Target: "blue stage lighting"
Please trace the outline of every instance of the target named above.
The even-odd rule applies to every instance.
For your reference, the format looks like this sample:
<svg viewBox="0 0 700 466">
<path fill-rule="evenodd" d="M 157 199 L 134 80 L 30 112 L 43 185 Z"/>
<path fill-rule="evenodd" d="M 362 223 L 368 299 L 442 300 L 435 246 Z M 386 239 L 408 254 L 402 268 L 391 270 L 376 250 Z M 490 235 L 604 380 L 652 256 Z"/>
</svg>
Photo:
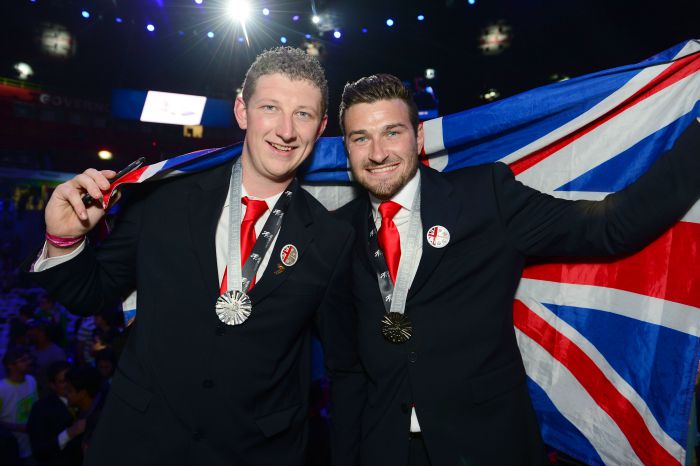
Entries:
<svg viewBox="0 0 700 466">
<path fill-rule="evenodd" d="M 150 32 L 154 32 L 155 31 L 155 27 L 154 25 L 149 23 L 146 27 L 146 30 Z"/>
<path fill-rule="evenodd" d="M 299 15 L 294 15 L 292 18 L 292 20 L 296 22 L 299 21 L 300 17 Z"/>
<path fill-rule="evenodd" d="M 312 35 L 307 33 L 306 35 L 305 33 L 305 37 L 308 41 L 309 40 L 312 38 Z"/>
<path fill-rule="evenodd" d="M 81 12 L 81 16 L 86 19 L 90 18 L 90 13 L 86 10 L 82 10 Z"/>
<path fill-rule="evenodd" d="M 262 10 L 262 14 L 266 16 L 268 16 L 270 14 L 270 10 L 267 8 L 263 8 Z"/>
<path fill-rule="evenodd" d="M 202 5 L 203 4 L 203 0 L 194 0 L 194 3 L 198 5 Z"/>
<path fill-rule="evenodd" d="M 417 16 L 417 20 L 419 21 L 423 21 L 425 18 L 426 17 L 422 14 L 420 14 Z"/>
<path fill-rule="evenodd" d="M 333 36 L 337 39 L 341 38 L 342 35 L 340 31 L 336 30 L 335 32 L 334 30 Z"/>
<path fill-rule="evenodd" d="M 468 0 L 468 2 L 470 5 L 474 5 L 476 2 L 476 0 Z"/>
<path fill-rule="evenodd" d="M 390 18 L 386 20 L 386 25 L 390 27 L 392 27 L 394 24 L 394 20 Z"/>
<path fill-rule="evenodd" d="M 243 43 L 244 41 L 244 37 L 238 37 L 238 41 L 239 43 Z"/>
<path fill-rule="evenodd" d="M 362 28 L 361 32 L 363 33 L 367 33 L 368 31 L 368 29 L 366 28 Z"/>
<path fill-rule="evenodd" d="M 115 20 L 115 22 L 120 24 L 123 23 L 123 19 L 120 17 L 116 17 Z"/>
<path fill-rule="evenodd" d="M 215 33 L 211 31 L 210 30 L 207 34 L 207 36 L 208 38 L 213 39 L 215 37 Z"/>
<path fill-rule="evenodd" d="M 287 42 L 287 38 L 285 36 L 281 36 L 283 37 L 280 37 L 280 41 L 282 44 L 286 44 Z"/>
</svg>

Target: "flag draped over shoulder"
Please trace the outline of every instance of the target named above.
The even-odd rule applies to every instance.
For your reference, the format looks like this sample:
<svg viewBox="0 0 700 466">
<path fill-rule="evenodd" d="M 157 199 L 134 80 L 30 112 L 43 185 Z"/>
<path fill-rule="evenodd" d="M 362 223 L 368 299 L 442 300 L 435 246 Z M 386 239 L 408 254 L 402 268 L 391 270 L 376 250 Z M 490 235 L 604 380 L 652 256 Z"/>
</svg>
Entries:
<svg viewBox="0 0 700 466">
<path fill-rule="evenodd" d="M 675 226 L 639 253 L 615 261 L 537 264 L 525 269 L 514 306 L 515 330 L 527 372 L 530 391 L 546 443 L 589 464 L 646 465 L 684 464 L 690 407 L 700 355 L 700 212 L 699 203 Z M 425 144 L 421 160 L 441 172 L 496 161 L 507 163 L 520 181 L 541 191 L 566 199 L 599 199 L 634 182 L 700 114 L 700 41 L 687 41 L 638 64 L 608 70 L 546 86 L 467 111 L 424 122 Z M 322 138 L 300 174 L 306 182 L 324 184 L 315 191 L 322 197 L 324 190 L 350 181 L 341 138 Z M 241 145 L 189 154 L 140 169 L 129 181 L 165 177 L 218 164 L 240 154 Z"/>
</svg>

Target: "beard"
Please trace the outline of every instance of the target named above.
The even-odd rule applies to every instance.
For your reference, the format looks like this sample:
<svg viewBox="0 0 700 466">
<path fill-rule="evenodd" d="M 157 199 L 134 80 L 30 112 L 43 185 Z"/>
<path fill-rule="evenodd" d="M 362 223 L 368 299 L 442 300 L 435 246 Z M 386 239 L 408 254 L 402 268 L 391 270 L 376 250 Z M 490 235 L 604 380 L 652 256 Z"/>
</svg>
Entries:
<svg viewBox="0 0 700 466">
<path fill-rule="evenodd" d="M 397 157 L 392 157 L 378 164 L 370 161 L 364 163 L 362 167 L 350 166 L 355 180 L 365 189 L 377 198 L 384 201 L 391 199 L 412 179 L 416 172 L 418 167 L 418 156 L 404 158 L 405 164 L 401 173 L 397 174 L 395 178 L 388 180 L 381 180 L 375 181 L 367 178 L 365 170 L 384 165 L 388 165 L 402 161 Z"/>
</svg>

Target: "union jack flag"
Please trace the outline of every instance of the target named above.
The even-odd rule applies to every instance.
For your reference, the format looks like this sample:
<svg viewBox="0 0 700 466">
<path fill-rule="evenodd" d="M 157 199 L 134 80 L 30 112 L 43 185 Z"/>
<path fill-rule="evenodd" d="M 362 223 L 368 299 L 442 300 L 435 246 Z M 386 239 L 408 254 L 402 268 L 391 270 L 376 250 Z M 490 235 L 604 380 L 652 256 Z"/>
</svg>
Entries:
<svg viewBox="0 0 700 466">
<path fill-rule="evenodd" d="M 700 271 L 700 202 L 676 226 L 638 253 L 615 261 L 537 264 L 526 268 L 514 304 L 514 325 L 529 379 L 530 391 L 546 443 L 588 464 L 665 465 L 684 464 L 691 402 L 700 353 Z M 424 122 L 425 142 L 421 161 L 442 172 L 499 160 L 508 164 L 520 181 L 541 191 L 566 199 L 599 199 L 632 183 L 672 146 L 677 137 L 700 115 L 700 41 L 687 41 L 640 63 L 560 82 L 464 112 Z M 301 176 L 308 182 L 350 182 L 346 157 L 341 138 L 321 138 Z M 212 166 L 240 154 L 240 145 L 181 156 L 140 171 L 156 178 Z M 347 192 L 325 196 L 339 204 L 348 200 Z M 326 186 L 315 191 L 322 196 L 331 189 Z"/>
</svg>

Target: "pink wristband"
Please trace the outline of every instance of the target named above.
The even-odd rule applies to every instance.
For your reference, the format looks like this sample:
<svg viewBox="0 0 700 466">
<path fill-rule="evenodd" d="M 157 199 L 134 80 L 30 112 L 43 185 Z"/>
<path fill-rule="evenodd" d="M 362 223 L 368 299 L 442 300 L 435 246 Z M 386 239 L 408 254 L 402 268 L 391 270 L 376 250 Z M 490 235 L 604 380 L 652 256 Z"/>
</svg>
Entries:
<svg viewBox="0 0 700 466">
<path fill-rule="evenodd" d="M 63 237 L 52 235 L 47 232 L 45 234 L 46 241 L 52 245 L 59 248 L 66 248 L 71 247 L 79 243 L 85 239 L 85 235 L 80 236 L 76 237 Z"/>
</svg>

